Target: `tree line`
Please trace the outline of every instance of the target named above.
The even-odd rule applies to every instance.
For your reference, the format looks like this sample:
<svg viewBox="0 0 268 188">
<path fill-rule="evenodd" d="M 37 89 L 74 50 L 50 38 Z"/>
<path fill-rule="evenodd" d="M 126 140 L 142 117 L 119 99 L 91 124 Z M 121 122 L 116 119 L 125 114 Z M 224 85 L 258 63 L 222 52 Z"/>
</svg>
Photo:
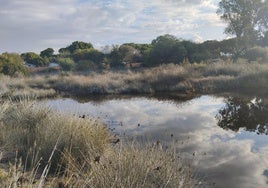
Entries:
<svg viewBox="0 0 268 188">
<path fill-rule="evenodd" d="M 114 45 L 109 52 L 95 49 L 90 42 L 75 41 L 68 46 L 60 49 L 56 55 L 53 48 L 48 48 L 42 51 L 38 54 L 33 52 L 28 52 L 20 54 L 15 54 L 5 53 L 0 56 L 0 72 L 7 74 L 12 75 L 19 71 L 25 74 L 27 71 L 23 63 L 26 63 L 38 67 L 48 66 L 52 62 L 59 64 L 63 70 L 69 71 L 74 70 L 80 71 L 84 70 L 104 68 L 116 68 L 137 63 L 141 66 L 146 67 L 156 66 L 169 63 L 179 64 L 184 62 L 195 63 L 199 63 L 203 61 L 209 61 L 215 59 L 225 59 L 229 58 L 235 62 L 239 58 L 245 58 L 249 61 L 259 61 L 268 62 L 268 52 L 267 48 L 268 44 L 268 0 L 222 0 L 216 13 L 228 24 L 224 32 L 235 37 L 221 41 L 213 40 L 209 40 L 199 44 L 189 40 L 183 40 L 168 34 L 159 36 L 149 44 L 126 43 L 121 45 Z"/>
</svg>

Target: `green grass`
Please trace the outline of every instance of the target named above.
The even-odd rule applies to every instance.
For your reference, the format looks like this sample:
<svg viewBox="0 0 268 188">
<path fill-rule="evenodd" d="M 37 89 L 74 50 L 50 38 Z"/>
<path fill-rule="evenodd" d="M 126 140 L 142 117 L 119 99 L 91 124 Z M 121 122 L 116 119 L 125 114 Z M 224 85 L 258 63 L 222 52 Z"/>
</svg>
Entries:
<svg viewBox="0 0 268 188">
<path fill-rule="evenodd" d="M 111 135 L 103 124 L 96 120 L 92 119 L 81 118 L 67 114 L 63 114 L 36 103 L 25 100 L 16 103 L 8 101 L 2 101 L 0 105 L 0 127 L 1 131 L 0 136 L 0 187 L 59 187 L 62 185 L 72 187 L 97 187 L 95 188 L 115 187 L 193 187 L 195 182 L 192 178 L 191 167 L 180 159 L 178 153 L 174 149 L 163 150 L 159 144 L 151 145 L 140 145 L 136 143 L 128 144 L 122 138 L 119 144 L 111 144 Z"/>
</svg>

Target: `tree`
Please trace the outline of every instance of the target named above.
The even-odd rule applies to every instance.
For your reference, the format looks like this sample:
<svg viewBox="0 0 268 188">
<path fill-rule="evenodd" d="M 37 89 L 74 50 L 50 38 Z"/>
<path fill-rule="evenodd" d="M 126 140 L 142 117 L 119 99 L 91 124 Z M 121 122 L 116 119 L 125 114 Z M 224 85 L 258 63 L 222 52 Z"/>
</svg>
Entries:
<svg viewBox="0 0 268 188">
<path fill-rule="evenodd" d="M 72 57 L 75 61 L 85 60 L 89 60 L 95 63 L 100 63 L 102 62 L 104 58 L 104 54 L 101 52 L 93 48 L 89 48 L 91 49 L 78 49 L 73 52 Z"/>
<path fill-rule="evenodd" d="M 112 50 L 108 57 L 110 62 L 110 66 L 113 67 L 122 67 L 123 65 L 121 58 L 119 49 L 119 45 L 114 45 L 112 48 Z"/>
<path fill-rule="evenodd" d="M 158 36 L 155 40 L 152 41 L 152 49 L 150 53 L 149 62 L 147 62 L 151 65 L 155 65 L 171 63 L 175 63 L 177 64 L 182 62 L 187 55 L 187 52 L 181 41 L 176 38 L 175 36 L 169 35 Z"/>
<path fill-rule="evenodd" d="M 0 73 L 2 73 L 6 75 L 10 75 L 12 76 L 16 74 L 18 72 L 20 72 L 24 74 L 27 74 L 28 72 L 27 68 L 23 65 L 23 61 L 19 54 L 13 53 L 4 53 L 0 55 Z"/>
<path fill-rule="evenodd" d="M 137 61 L 138 61 L 141 56 L 140 52 L 135 47 L 128 45 L 121 45 L 119 48 L 120 61 L 121 60 L 123 62 L 131 63 Z"/>
<path fill-rule="evenodd" d="M 76 41 L 74 42 L 70 45 L 68 47 L 59 49 L 59 53 L 71 53 L 71 54 L 75 52 L 75 50 L 82 49 L 89 49 L 93 48 L 93 45 L 91 43 L 87 43 L 80 41 Z"/>
<path fill-rule="evenodd" d="M 136 49 L 136 48 L 131 45 L 125 44 L 124 44 L 120 46 L 114 46 L 109 56 L 111 63 L 110 65 L 113 67 L 123 66 L 123 62 L 130 63 L 131 63 L 135 62 L 140 61 L 142 55 L 141 55 L 140 51 Z"/>
<path fill-rule="evenodd" d="M 267 30 L 268 26 L 268 17 L 267 13 L 268 9 L 268 0 L 222 0 L 219 4 L 219 8 L 217 11 L 223 21 L 227 22 L 227 26 L 225 30 L 226 34 L 236 35 L 236 36 L 240 43 L 243 41 L 244 45 L 248 45 L 256 43 L 256 41 L 262 37 Z"/>
<path fill-rule="evenodd" d="M 220 46 L 220 42 L 219 42 L 215 40 L 208 40 L 198 45 L 198 52 L 196 53 L 202 53 L 203 59 L 200 60 L 202 60 L 215 59 L 220 57 L 220 53 L 221 51 Z"/>
<path fill-rule="evenodd" d="M 27 52 L 22 54 L 21 53 L 21 57 L 22 57 L 24 61 L 28 63 L 39 67 L 42 66 L 48 66 L 49 62 L 47 58 L 43 58 L 41 57 L 37 54 L 33 52 Z"/>
<path fill-rule="evenodd" d="M 196 57 L 195 54 L 198 53 L 199 49 L 198 51 L 198 47 L 199 45 L 191 41 L 185 40 L 183 41 L 182 42 L 182 43 L 186 50 L 187 54 L 187 58 L 191 63 L 195 62 L 199 62 L 199 59 L 194 58 Z"/>
<path fill-rule="evenodd" d="M 141 62 L 145 62 L 148 58 L 152 48 L 152 45 L 150 44 L 144 44 L 128 43 L 123 44 L 129 46 L 130 46 L 134 48 L 139 52 L 138 56 L 135 57 L 135 59 L 139 59 L 137 61 Z"/>
<path fill-rule="evenodd" d="M 236 38 L 229 38 L 231 39 L 227 39 L 220 41 L 220 48 L 222 53 L 227 54 L 231 54 L 235 51 L 236 47 L 235 48 L 236 44 Z"/>
<path fill-rule="evenodd" d="M 40 55 L 42 58 L 47 57 L 48 57 L 48 58 L 53 56 L 54 50 L 52 48 L 48 48 L 40 52 Z"/>
</svg>

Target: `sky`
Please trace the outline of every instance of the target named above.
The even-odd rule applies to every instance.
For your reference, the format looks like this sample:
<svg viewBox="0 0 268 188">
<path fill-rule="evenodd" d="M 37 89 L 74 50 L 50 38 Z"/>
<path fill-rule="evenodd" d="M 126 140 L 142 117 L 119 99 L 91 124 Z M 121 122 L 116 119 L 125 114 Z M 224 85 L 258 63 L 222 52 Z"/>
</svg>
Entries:
<svg viewBox="0 0 268 188">
<path fill-rule="evenodd" d="M 191 40 L 195 42 L 201 42 L 207 40 L 221 40 L 227 37 L 223 32 L 226 24 L 221 21 L 216 13 L 218 6 L 219 0 L 0 0 L 0 53 L 7 52 L 15 52 L 20 53 L 32 51 L 38 53 L 43 50 L 50 47 L 56 51 L 60 48 L 68 46 L 74 41 L 82 41 L 92 43 L 95 48 L 99 49 L 106 45 L 121 44 L 130 42 L 139 43 L 149 43 L 158 36 L 166 34 L 170 34 L 182 39 Z"/>
</svg>

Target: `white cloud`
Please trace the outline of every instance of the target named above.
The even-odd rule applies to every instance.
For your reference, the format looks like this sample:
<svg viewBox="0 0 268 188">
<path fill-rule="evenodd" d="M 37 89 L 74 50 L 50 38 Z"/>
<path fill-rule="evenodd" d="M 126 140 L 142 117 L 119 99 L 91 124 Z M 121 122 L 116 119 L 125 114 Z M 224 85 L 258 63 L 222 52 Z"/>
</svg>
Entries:
<svg viewBox="0 0 268 188">
<path fill-rule="evenodd" d="M 166 34 L 173 34 L 179 38 L 194 39 L 196 33 L 204 40 L 208 39 L 207 34 L 204 34 L 202 28 L 206 27 L 209 34 L 210 28 L 223 28 L 223 26 L 216 14 L 217 4 L 219 0 L 153 0 L 142 1 L 124 0 L 111 0 L 107 1 L 87 0 L 60 0 L 56 1 L 48 0 L 41 1 L 31 0 L 1 0 L 0 15 L 0 23 L 1 27 L 0 34 L 0 52 L 7 51 L 16 51 L 20 52 L 27 51 L 39 51 L 49 47 L 57 48 L 66 46 L 76 40 L 89 41 L 95 44 L 118 44 L 126 42 L 144 42 L 148 43 L 159 35 Z M 222 32 L 217 32 L 218 38 L 222 38 Z M 214 29 L 214 39 L 217 39 Z"/>
</svg>

